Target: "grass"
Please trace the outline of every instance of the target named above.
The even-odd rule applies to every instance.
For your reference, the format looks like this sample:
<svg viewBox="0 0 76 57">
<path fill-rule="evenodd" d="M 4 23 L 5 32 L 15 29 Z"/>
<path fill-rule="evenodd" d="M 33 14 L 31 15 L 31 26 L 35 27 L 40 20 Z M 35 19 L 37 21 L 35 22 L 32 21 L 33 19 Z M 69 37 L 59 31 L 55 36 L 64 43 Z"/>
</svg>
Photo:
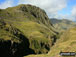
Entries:
<svg viewBox="0 0 76 57">
<path fill-rule="evenodd" d="M 56 30 L 55 30 L 50 22 L 49 18 L 48 17 L 44 11 L 45 10 L 40 9 L 37 7 L 29 5 L 20 5 L 15 7 L 4 9 L 5 10 L 0 10 L 0 16 L 1 20 L 0 21 L 2 20 L 6 23 L 4 26 L 4 23 L 0 22 L 0 39 L 7 41 L 7 40 L 11 40 L 15 42 L 21 42 L 21 36 L 19 38 L 19 34 L 20 35 L 23 35 L 25 39 L 25 36 L 29 41 L 29 48 L 30 48 L 35 51 L 36 54 L 42 54 L 40 55 L 35 55 L 23 56 L 26 57 L 32 57 L 30 56 L 37 57 L 60 57 L 59 54 L 60 51 L 76 51 L 76 40 L 75 42 L 76 38 L 76 28 L 73 28 L 68 30 L 64 33 L 63 34 L 61 37 L 56 34 Z M 53 36 L 57 36 L 55 37 L 58 38 L 58 39 L 54 46 L 52 48 Z M 27 41 L 23 40 L 24 41 L 22 45 L 24 46 L 28 43 L 24 44 L 24 43 Z M 51 51 L 48 53 L 49 49 Z M 64 25 L 66 26 L 65 23 Z M 46 54 L 47 52 L 48 54 Z"/>
<path fill-rule="evenodd" d="M 76 57 L 74 56 L 61 56 L 58 54 L 62 51 L 63 52 L 75 52 L 76 50 L 76 31 L 75 33 L 76 29 L 76 28 L 72 28 L 68 30 L 61 36 L 62 37 L 58 40 L 57 41 L 54 46 L 53 46 L 48 54 L 40 55 L 34 55 L 24 56 L 27 57 L 32 57 L 30 56 L 37 57 Z M 64 40 L 67 38 L 67 40 L 65 42 Z M 64 35 L 68 34 L 67 35 L 67 36 Z M 70 35 L 69 36 L 69 34 L 70 34 Z M 63 36 L 64 36 L 64 37 L 63 38 Z M 62 41 L 62 39 L 63 39 L 63 40 Z"/>
<path fill-rule="evenodd" d="M 14 33 L 13 32 L 13 30 L 14 32 L 16 28 L 17 29 L 20 30 L 21 33 L 29 39 L 30 46 L 29 47 L 34 50 L 37 54 L 40 53 L 47 53 L 48 52 L 50 47 L 51 47 L 53 39 L 51 38 L 54 36 L 56 36 L 56 32 L 57 31 L 53 30 L 53 28 L 52 24 L 51 24 L 49 19 L 44 10 L 41 9 L 35 6 L 27 5 L 18 5 L 20 6 L 12 7 L 2 10 L 0 10 L 0 16 L 2 20 L 3 18 L 4 22 L 8 23 L 6 26 L 8 28 L 9 27 L 10 31 L 11 29 L 12 33 L 8 32 L 7 35 L 10 34 Z M 10 28 L 9 25 L 7 25 L 10 24 L 11 26 L 15 28 L 15 29 Z M 6 37 L 7 40 L 9 38 L 10 39 L 12 38 Z"/>
</svg>

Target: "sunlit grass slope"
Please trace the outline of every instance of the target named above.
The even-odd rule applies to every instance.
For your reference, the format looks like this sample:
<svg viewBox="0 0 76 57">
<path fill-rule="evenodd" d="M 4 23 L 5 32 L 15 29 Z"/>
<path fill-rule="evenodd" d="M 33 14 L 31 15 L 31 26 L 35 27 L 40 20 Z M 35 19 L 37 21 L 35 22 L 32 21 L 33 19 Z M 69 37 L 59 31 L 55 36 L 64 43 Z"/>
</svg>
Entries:
<svg viewBox="0 0 76 57">
<path fill-rule="evenodd" d="M 58 39 L 54 46 L 53 46 L 48 54 L 42 54 L 42 55 L 29 55 L 29 56 L 25 56 L 25 57 L 30 57 L 33 56 L 33 57 L 62 57 L 62 56 L 60 56 L 60 54 L 59 54 L 62 51 L 62 52 L 76 52 L 76 28 L 72 28 L 66 31 L 66 32 L 64 32 L 64 34 L 62 35 L 59 40 Z M 65 56 L 65 57 L 74 57 L 74 56 Z M 64 57 L 64 56 L 63 57 Z"/>
<path fill-rule="evenodd" d="M 15 7 L 11 7 L 6 9 L 0 9 L 0 22 L 2 20 L 6 23 L 11 25 L 12 28 L 7 27 L 10 29 L 8 30 L 11 30 L 15 31 L 15 29 L 11 29 L 14 27 L 20 31 L 21 33 L 22 31 L 22 33 L 29 41 L 29 48 L 30 48 L 37 54 L 46 53 L 51 49 L 49 48 L 53 45 L 51 44 L 54 44 L 55 38 L 57 38 L 57 33 L 53 27 L 47 15 L 44 10 L 43 10 L 38 7 L 30 5 L 23 5 L 23 4 Z M 2 27 L 0 31 L 0 36 L 4 39 L 2 40 L 6 40 L 10 39 L 11 41 L 11 37 L 8 35 L 11 35 L 11 33 L 8 31 L 8 33 L 5 29 L 4 31 Z M 11 36 L 13 37 L 12 38 L 16 36 L 14 35 Z M 5 26 L 4 28 L 6 28 Z"/>
</svg>

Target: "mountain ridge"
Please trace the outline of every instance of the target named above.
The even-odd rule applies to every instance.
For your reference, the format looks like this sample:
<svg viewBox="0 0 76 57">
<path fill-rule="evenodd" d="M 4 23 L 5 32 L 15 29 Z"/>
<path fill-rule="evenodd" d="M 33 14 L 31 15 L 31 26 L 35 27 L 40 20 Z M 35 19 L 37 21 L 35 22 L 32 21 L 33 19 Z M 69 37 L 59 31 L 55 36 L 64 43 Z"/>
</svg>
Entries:
<svg viewBox="0 0 76 57">
<path fill-rule="evenodd" d="M 54 46 L 55 40 L 56 42 L 58 32 L 55 31 L 47 15 L 44 10 L 43 10 L 38 7 L 30 5 L 22 5 L 24 4 L 17 6 L 16 7 L 12 7 L 5 9 L 2 10 L 1 8 L 0 13 L 0 19 L 1 23 L 0 21 L 1 26 L 0 27 L 1 27 L 0 30 L 1 28 L 0 33 L 1 34 L 0 41 L 2 38 L 4 43 L 5 42 L 9 40 L 11 41 L 9 42 L 12 42 L 14 39 L 16 42 L 19 38 L 19 41 L 22 43 L 18 44 L 15 44 L 15 45 L 20 47 L 15 48 L 14 47 L 13 45 L 13 49 L 15 49 L 17 50 L 12 51 L 12 49 L 9 50 L 12 52 L 14 52 L 14 57 L 15 55 L 18 56 L 18 54 L 22 55 L 21 56 L 27 55 L 30 54 L 30 53 L 28 52 L 25 52 L 23 51 L 25 47 L 26 48 L 25 50 L 27 51 L 28 50 L 32 53 L 35 54 L 44 54 L 48 53 L 49 49 L 50 51 L 50 46 L 51 48 L 53 44 Z M 20 53 L 21 50 L 22 53 L 24 54 L 20 54 Z M 17 37 L 16 38 L 16 41 L 15 38 L 13 37 Z M 11 47 L 10 45 L 8 48 Z M 1 46 L 3 44 L 2 42 Z M 20 51 L 19 52 L 17 51 L 20 50 Z M 6 52 L 8 53 L 7 50 Z M 12 37 L 13 39 L 12 41 Z M 4 45 L 3 47 L 5 47 Z"/>
<path fill-rule="evenodd" d="M 64 31 L 73 27 L 76 27 L 76 23 L 70 20 L 65 19 L 61 19 L 61 20 L 53 18 L 53 20 L 51 17 L 51 22 L 56 29 L 58 29 L 58 31 Z"/>
</svg>

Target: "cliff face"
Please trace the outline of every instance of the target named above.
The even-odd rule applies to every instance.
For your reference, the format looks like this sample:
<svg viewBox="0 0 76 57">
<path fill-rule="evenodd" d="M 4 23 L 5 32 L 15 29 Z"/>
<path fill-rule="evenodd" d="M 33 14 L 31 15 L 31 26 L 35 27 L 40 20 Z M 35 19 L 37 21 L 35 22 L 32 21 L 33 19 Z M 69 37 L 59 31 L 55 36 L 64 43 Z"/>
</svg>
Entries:
<svg viewBox="0 0 76 57">
<path fill-rule="evenodd" d="M 1 44 L 0 50 L 8 56 L 9 52 L 10 53 L 12 54 L 10 55 L 15 54 L 12 56 L 16 55 L 14 56 L 18 56 L 19 53 L 19 56 L 22 56 L 30 54 L 39 54 L 46 53 L 51 49 L 49 48 L 53 45 L 57 38 L 57 32 L 54 30 L 52 25 L 49 19 L 44 10 L 41 9 L 35 6 L 29 5 L 20 5 L 18 6 L 5 9 L 0 9 L 0 46 Z M 6 50 L 6 52 L 3 51 L 3 49 Z M 5 48 L 2 49 L 2 47 L 3 47 Z"/>
</svg>

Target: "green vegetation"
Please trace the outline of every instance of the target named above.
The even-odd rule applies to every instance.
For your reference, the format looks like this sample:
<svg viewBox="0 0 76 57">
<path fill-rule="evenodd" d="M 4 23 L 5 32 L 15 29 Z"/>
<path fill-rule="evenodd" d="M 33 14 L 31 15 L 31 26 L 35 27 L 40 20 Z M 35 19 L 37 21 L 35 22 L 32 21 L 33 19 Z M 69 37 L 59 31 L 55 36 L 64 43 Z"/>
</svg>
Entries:
<svg viewBox="0 0 76 57">
<path fill-rule="evenodd" d="M 61 29 L 60 31 L 58 29 L 58 31 L 54 28 L 49 19 L 44 10 L 43 10 L 38 7 L 30 5 L 23 5 L 23 4 L 15 7 L 11 7 L 6 9 L 0 9 L 0 52 L 2 52 L 2 54 L 0 56 L 3 54 L 6 54 L 1 57 L 6 57 L 4 56 L 13 57 L 23 57 L 21 56 L 28 57 L 62 57 L 59 55 L 60 51 L 69 52 L 67 51 L 71 52 L 76 51 L 76 31 L 75 33 L 76 29 L 76 28 L 73 28 L 69 29 L 65 32 L 60 34 L 59 33 L 57 33 L 60 32 L 61 32 L 61 30 L 66 30 L 64 29 L 67 28 L 65 29 L 75 26 L 75 23 L 74 23 L 70 21 L 66 21 L 65 23 L 65 20 L 59 21 L 56 22 L 59 24 L 61 24 L 58 26 L 57 27 L 58 28 L 60 26 L 60 30 Z M 61 27 L 63 25 L 65 26 Z M 68 25 L 69 24 L 71 25 Z M 67 27 L 68 26 L 70 27 Z M 47 53 L 49 54 L 46 54 Z M 37 55 L 34 55 L 35 54 Z M 26 56 L 27 55 L 29 56 Z"/>
<path fill-rule="evenodd" d="M 63 33 L 63 35 L 59 38 L 61 39 L 58 39 L 54 46 L 53 46 L 48 54 L 37 55 L 33 55 L 25 56 L 23 57 L 32 57 L 30 56 L 37 57 L 76 57 L 74 56 L 61 56 L 58 54 L 62 51 L 63 52 L 76 52 L 76 28 L 72 28 Z"/>
<path fill-rule="evenodd" d="M 12 7 L 5 9 L 1 9 L 0 12 L 0 28 L 1 26 L 0 33 L 0 37 L 1 35 L 0 40 L 3 39 L 5 41 L 10 40 L 11 42 L 13 41 L 17 43 L 18 43 L 18 42 L 22 44 L 20 45 L 24 45 L 20 47 L 28 46 L 26 45 L 28 44 L 29 47 L 28 48 L 29 48 L 31 48 L 27 50 L 33 49 L 32 50 L 36 53 L 33 54 L 43 54 L 48 53 L 49 49 L 50 51 L 50 46 L 51 48 L 53 43 L 54 45 L 54 36 L 56 39 L 57 33 L 53 27 L 49 19 L 44 10 L 41 9 L 35 6 L 29 5 L 22 5 L 24 4 L 17 6 L 16 7 Z M 23 39 L 25 38 L 28 39 L 28 43 L 25 43 L 27 41 Z M 25 47 L 26 49 L 27 47 Z"/>
</svg>

